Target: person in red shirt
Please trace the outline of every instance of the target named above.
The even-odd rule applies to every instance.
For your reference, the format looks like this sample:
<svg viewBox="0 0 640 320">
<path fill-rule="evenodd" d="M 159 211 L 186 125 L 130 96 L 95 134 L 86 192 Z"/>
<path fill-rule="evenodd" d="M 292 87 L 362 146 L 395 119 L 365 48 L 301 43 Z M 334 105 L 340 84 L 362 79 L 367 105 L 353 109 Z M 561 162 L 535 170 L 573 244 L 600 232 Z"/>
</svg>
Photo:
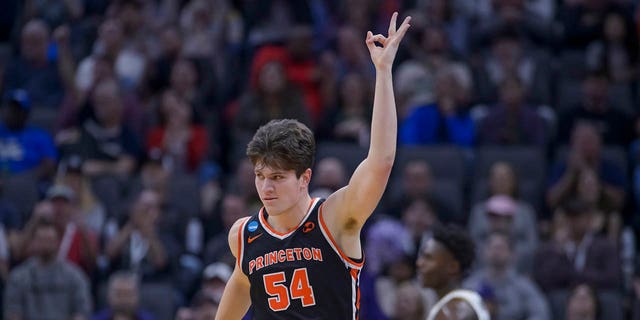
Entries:
<svg viewBox="0 0 640 320">
<path fill-rule="evenodd" d="M 192 108 L 185 100 L 181 98 L 172 91 L 166 90 L 162 96 L 159 111 L 161 126 L 151 129 L 147 136 L 146 150 L 148 154 L 160 150 L 163 155 L 163 160 L 169 160 L 172 166 L 172 171 L 187 172 L 192 172 L 196 170 L 206 157 L 208 148 L 208 140 L 207 131 L 204 126 L 192 123 Z"/>
</svg>

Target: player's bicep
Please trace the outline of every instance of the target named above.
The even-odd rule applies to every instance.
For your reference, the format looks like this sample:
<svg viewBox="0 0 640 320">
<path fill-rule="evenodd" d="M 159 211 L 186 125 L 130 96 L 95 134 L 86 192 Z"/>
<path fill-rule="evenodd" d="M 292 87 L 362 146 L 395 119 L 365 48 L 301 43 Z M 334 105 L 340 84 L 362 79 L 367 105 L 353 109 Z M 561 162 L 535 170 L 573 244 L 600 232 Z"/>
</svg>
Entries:
<svg viewBox="0 0 640 320">
<path fill-rule="evenodd" d="M 344 194 L 342 198 L 344 203 L 342 207 L 347 208 L 346 217 L 354 219 L 362 225 L 375 209 L 379 202 L 385 190 L 389 177 L 392 165 L 372 165 L 366 158 L 357 168 L 351 178 L 346 188 L 344 188 Z"/>
</svg>

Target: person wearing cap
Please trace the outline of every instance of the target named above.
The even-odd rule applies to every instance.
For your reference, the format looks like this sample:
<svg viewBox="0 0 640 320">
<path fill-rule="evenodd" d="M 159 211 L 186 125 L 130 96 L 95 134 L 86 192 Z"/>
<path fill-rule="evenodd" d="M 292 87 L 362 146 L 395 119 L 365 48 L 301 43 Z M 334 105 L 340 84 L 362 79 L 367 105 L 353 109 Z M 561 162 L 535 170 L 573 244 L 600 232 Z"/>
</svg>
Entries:
<svg viewBox="0 0 640 320">
<path fill-rule="evenodd" d="M 232 270 L 230 266 L 225 263 L 221 262 L 217 262 L 209 265 L 204 269 L 202 277 L 202 290 L 212 294 L 219 301 L 222 296 L 225 287 L 227 282 L 231 276 Z"/>
<path fill-rule="evenodd" d="M 2 110 L 2 123 L 0 123 L 0 171 L 15 174 L 33 172 L 37 178 L 42 179 L 50 178 L 54 174 L 57 151 L 51 135 L 42 129 L 27 125 L 28 118 L 31 107 L 31 101 L 29 95 L 25 90 L 19 89 L 6 92 Z"/>
<path fill-rule="evenodd" d="M 515 270 L 514 262 L 513 242 L 508 234 L 496 231 L 489 234 L 482 253 L 485 262 L 484 266 L 471 274 L 463 283 L 463 287 L 474 291 L 491 290 L 493 294 L 497 309 L 492 318 L 498 320 L 520 319 L 543 320 L 551 319 L 549 307 L 544 296 L 535 283 Z"/>
<path fill-rule="evenodd" d="M 528 274 L 531 270 L 531 258 L 538 244 L 538 238 L 536 226 L 536 221 L 533 215 L 533 210 L 528 206 L 524 206 L 511 197 L 506 195 L 499 194 L 491 197 L 486 201 L 476 205 L 473 209 L 470 216 L 468 226 L 470 234 L 472 238 L 478 246 L 478 265 L 483 266 L 485 262 L 484 257 L 481 253 L 490 233 L 495 232 L 499 232 L 504 233 L 514 240 L 514 263 L 518 271 Z"/>
<path fill-rule="evenodd" d="M 53 221 L 62 237 L 61 244 L 58 253 L 58 257 L 69 261 L 81 268 L 89 275 L 94 271 L 97 252 L 97 237 L 85 224 L 80 214 L 76 195 L 72 189 L 65 185 L 58 184 L 53 186 L 48 189 L 46 196 L 53 206 Z"/>
</svg>

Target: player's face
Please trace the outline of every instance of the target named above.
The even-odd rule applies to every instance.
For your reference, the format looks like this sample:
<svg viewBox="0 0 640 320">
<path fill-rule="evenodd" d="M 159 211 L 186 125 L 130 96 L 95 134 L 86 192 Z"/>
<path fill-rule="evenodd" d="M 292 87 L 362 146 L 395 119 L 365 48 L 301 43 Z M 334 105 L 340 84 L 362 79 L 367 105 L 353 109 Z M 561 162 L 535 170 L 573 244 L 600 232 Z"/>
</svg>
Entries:
<svg viewBox="0 0 640 320">
<path fill-rule="evenodd" d="M 270 215 L 277 215 L 282 213 L 295 206 L 306 193 L 309 181 L 311 170 L 309 169 L 298 178 L 294 170 L 285 170 L 257 165 L 255 168 L 255 185 L 260 198 L 265 208 Z"/>
<path fill-rule="evenodd" d="M 448 281 L 448 253 L 445 248 L 435 240 L 429 239 L 420 252 L 416 263 L 418 276 L 419 276 L 424 287 L 436 289 L 445 286 Z"/>
</svg>

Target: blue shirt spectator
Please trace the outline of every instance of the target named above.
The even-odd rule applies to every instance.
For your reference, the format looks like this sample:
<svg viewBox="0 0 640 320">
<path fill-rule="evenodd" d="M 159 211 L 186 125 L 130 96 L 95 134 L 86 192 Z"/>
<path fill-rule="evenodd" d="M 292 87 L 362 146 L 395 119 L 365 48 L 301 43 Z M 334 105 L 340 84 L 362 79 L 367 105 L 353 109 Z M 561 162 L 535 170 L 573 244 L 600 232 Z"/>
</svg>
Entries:
<svg viewBox="0 0 640 320">
<path fill-rule="evenodd" d="M 401 144 L 409 145 L 422 144 L 428 144 L 449 143 L 464 146 L 472 146 L 474 139 L 474 125 L 472 120 L 468 114 L 462 113 L 457 113 L 450 115 L 444 115 L 439 109 L 437 104 L 429 104 L 415 108 L 403 122 L 400 127 L 399 137 Z"/>
<path fill-rule="evenodd" d="M 25 125 L 31 106 L 29 98 L 25 90 L 14 90 L 9 93 L 7 102 L 3 111 L 3 121 L 0 125 L 0 163 L 2 171 L 7 171 L 11 173 L 20 173 L 36 169 L 40 169 L 39 176 L 46 175 L 52 173 L 57 156 L 57 152 L 52 137 L 45 130 Z"/>
</svg>

